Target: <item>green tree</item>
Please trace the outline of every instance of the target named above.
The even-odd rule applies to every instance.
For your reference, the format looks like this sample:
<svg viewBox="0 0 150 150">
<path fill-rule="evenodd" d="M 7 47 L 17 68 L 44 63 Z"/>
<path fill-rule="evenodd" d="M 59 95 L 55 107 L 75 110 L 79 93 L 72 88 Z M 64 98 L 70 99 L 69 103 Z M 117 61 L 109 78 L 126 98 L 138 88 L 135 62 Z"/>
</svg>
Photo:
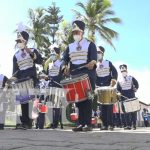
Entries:
<svg viewBox="0 0 150 150">
<path fill-rule="evenodd" d="M 56 7 L 56 4 L 53 2 L 51 6 L 47 7 L 49 8 L 44 10 L 48 13 L 45 15 L 45 21 L 47 25 L 48 23 L 50 31 L 50 35 L 52 38 L 52 43 L 55 43 L 56 41 L 55 37 L 56 35 L 57 30 L 58 32 L 59 27 L 59 23 L 62 21 L 63 17 L 63 16 L 58 14 L 61 12 L 59 7 Z"/>
<path fill-rule="evenodd" d="M 72 28 L 71 24 L 64 20 L 63 20 L 60 25 L 60 27 L 59 31 L 56 32 L 56 36 L 58 40 L 57 41 L 60 46 L 62 49 L 63 51 L 68 45 L 68 44 L 73 42 L 72 29 Z"/>
<path fill-rule="evenodd" d="M 31 35 L 32 40 L 34 40 L 37 46 L 37 48 L 42 54 L 46 56 L 49 52 L 48 48 L 50 44 L 49 38 L 48 37 L 50 33 L 49 32 L 49 26 L 46 24 L 45 20 L 45 16 L 44 9 L 42 8 L 38 8 L 34 10 L 30 9 L 28 11 L 29 20 L 30 26 L 29 31 L 32 36 Z"/>
<path fill-rule="evenodd" d="M 115 47 L 112 42 L 112 38 L 113 39 L 118 37 L 118 33 L 112 29 L 108 27 L 107 28 L 108 23 L 113 23 L 117 24 L 121 23 L 121 19 L 117 17 L 114 17 L 115 13 L 112 9 L 112 5 L 110 0 L 88 0 L 87 4 L 83 4 L 82 2 L 77 3 L 76 5 L 80 7 L 82 12 L 81 12 L 77 10 L 73 10 L 78 18 L 82 18 L 84 21 L 85 22 L 88 33 L 88 38 L 93 41 L 97 40 L 96 39 L 96 35 L 95 37 L 96 31 L 100 36 L 101 38 L 105 40 L 115 49 Z"/>
</svg>

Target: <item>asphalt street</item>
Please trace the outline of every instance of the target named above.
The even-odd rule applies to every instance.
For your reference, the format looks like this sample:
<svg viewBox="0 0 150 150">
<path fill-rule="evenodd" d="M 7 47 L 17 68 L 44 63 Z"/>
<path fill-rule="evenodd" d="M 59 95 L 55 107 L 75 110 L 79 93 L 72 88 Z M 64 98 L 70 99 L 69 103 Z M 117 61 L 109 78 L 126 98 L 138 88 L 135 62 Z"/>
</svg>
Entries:
<svg viewBox="0 0 150 150">
<path fill-rule="evenodd" d="M 50 129 L 39 130 L 35 129 L 23 130 L 14 130 L 11 128 L 7 128 L 4 130 L 0 130 L 0 150 L 150 150 L 150 128 L 146 128 L 142 127 L 144 128 L 137 128 L 137 130 L 129 130 L 127 131 L 121 128 L 116 129 L 113 131 L 100 131 L 99 129 L 95 129 L 91 132 L 85 132 L 87 133 L 81 132 L 75 133 L 70 130 L 72 129 L 62 129 L 64 130 L 58 129 L 54 130 Z"/>
</svg>

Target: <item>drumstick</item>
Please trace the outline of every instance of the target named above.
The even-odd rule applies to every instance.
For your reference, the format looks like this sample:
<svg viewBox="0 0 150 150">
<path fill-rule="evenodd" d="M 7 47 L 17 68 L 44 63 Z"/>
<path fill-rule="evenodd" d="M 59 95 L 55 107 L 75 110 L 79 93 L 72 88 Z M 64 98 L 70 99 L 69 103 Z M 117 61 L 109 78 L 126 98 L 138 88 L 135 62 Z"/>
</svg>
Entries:
<svg viewBox="0 0 150 150">
<path fill-rule="evenodd" d="M 12 77 L 16 75 L 17 74 L 19 70 L 17 70 L 12 76 Z"/>
<path fill-rule="evenodd" d="M 53 80 L 51 81 L 53 82 L 62 87 L 64 87 L 62 85 L 57 82 Z"/>
<path fill-rule="evenodd" d="M 74 71 L 88 67 L 86 66 L 88 65 L 83 65 L 85 66 L 82 66 L 72 70 L 73 71 Z"/>
<path fill-rule="evenodd" d="M 10 79 L 13 77 L 17 74 L 19 70 L 17 70 L 12 76 L 12 77 L 8 79 L 7 83 L 10 84 L 11 84 L 12 80 Z"/>
<path fill-rule="evenodd" d="M 130 99 L 128 97 L 124 96 L 123 95 L 119 93 L 119 95 L 117 92 L 117 95 L 123 97 L 127 99 Z"/>
</svg>

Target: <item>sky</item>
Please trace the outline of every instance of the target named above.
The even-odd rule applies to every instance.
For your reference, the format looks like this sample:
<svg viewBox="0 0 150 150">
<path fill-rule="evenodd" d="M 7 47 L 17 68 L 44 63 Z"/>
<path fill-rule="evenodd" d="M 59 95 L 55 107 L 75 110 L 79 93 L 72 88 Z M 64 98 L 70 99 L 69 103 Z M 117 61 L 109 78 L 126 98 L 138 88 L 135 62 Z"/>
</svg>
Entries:
<svg viewBox="0 0 150 150">
<path fill-rule="evenodd" d="M 128 73 L 133 76 L 138 80 L 140 86 L 138 91 L 136 95 L 140 100 L 146 103 L 150 104 L 150 94 L 149 90 L 150 82 L 150 63 L 149 59 L 150 55 L 149 53 L 150 47 L 150 1 L 148 0 L 141 1 L 133 0 L 112 0 L 112 8 L 115 12 L 117 17 L 121 18 L 123 22 L 119 25 L 111 24 L 107 25 L 119 33 L 119 38 L 116 40 L 112 40 L 116 48 L 116 51 L 106 43 L 99 38 L 95 44 L 104 46 L 106 50 L 105 55 L 105 59 L 111 60 L 117 69 L 120 77 L 119 66 L 120 64 L 125 63 L 128 65 Z M 42 7 L 46 8 L 51 5 L 52 2 L 56 2 L 56 6 L 60 7 L 61 13 L 68 22 L 72 22 L 75 18 L 74 14 L 70 9 L 76 9 L 80 10 L 75 4 L 80 0 L 6 0 L 1 2 L 0 17 L 0 72 L 10 77 L 12 72 L 12 58 L 15 51 L 14 47 L 15 43 L 16 35 L 14 32 L 17 23 L 22 22 L 26 25 L 28 25 L 28 9 L 30 8 L 34 9 L 38 7 Z M 79 1 L 86 3 L 87 0 L 81 0 Z"/>
</svg>

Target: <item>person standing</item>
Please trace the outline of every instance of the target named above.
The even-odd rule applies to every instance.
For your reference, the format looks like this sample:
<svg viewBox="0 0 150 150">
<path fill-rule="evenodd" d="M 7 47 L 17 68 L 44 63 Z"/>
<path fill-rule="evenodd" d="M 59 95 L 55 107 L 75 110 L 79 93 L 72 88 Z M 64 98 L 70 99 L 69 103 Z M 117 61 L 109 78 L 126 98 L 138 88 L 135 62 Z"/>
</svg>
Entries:
<svg viewBox="0 0 150 150">
<path fill-rule="evenodd" d="M 73 75 L 88 74 L 92 88 L 93 92 L 95 88 L 96 72 L 96 64 L 97 58 L 96 45 L 92 42 L 84 38 L 84 34 L 85 24 L 83 21 L 79 20 L 75 20 L 72 24 L 72 32 L 74 40 L 74 42 L 68 45 L 68 46 L 64 53 L 63 58 L 63 62 L 62 69 L 63 69 L 65 74 L 67 74 L 68 70 L 68 63 L 70 63 L 70 74 Z M 90 99 L 86 99 L 86 100 L 75 104 L 78 108 L 79 112 L 79 117 L 78 121 L 79 125 L 73 129 L 74 132 L 79 131 L 91 131 L 92 129 L 91 123 L 92 111 L 92 100 Z M 84 66 L 86 66 L 80 70 L 77 68 Z"/>
<path fill-rule="evenodd" d="M 98 46 L 97 49 L 97 55 L 98 59 L 96 71 L 97 74 L 96 85 L 100 87 L 107 86 L 113 87 L 115 86 L 117 82 L 118 74 L 116 69 L 113 64 L 109 60 L 105 60 L 103 59 L 105 51 L 104 47 L 100 46 Z M 101 104 L 101 110 L 103 126 L 99 129 L 102 130 L 109 130 L 107 129 L 113 130 L 113 104 L 107 104 L 109 105 Z"/>
<path fill-rule="evenodd" d="M 29 35 L 26 31 L 22 31 L 17 33 L 16 46 L 18 49 L 18 51 L 14 54 L 13 59 L 13 78 L 12 76 L 11 80 L 23 79 L 28 77 L 32 79 L 33 79 L 34 85 L 35 86 L 38 80 L 37 79 L 36 67 L 35 64 L 42 64 L 43 60 L 43 59 L 39 52 L 34 48 L 27 48 L 28 38 L 29 40 Z M 27 129 L 32 127 L 32 121 L 29 117 L 29 102 L 28 102 L 24 104 L 21 104 L 22 115 L 20 118 L 22 124 L 16 126 L 16 129 Z"/>
<path fill-rule="evenodd" d="M 117 89 L 121 94 L 121 100 L 122 102 L 126 100 L 126 99 L 135 98 L 135 92 L 138 90 L 139 86 L 138 81 L 132 76 L 128 75 L 127 66 L 126 64 L 123 64 L 119 66 L 122 76 L 118 82 L 117 83 Z M 137 112 L 132 112 L 130 113 L 125 113 L 125 114 L 126 127 L 124 129 L 130 130 L 132 125 L 133 125 L 133 129 L 136 130 L 136 124 L 137 116 Z M 125 112 L 124 107 L 122 108 L 124 112 Z"/>
<path fill-rule="evenodd" d="M 54 44 L 50 46 L 51 53 L 50 54 L 50 61 L 52 61 L 48 64 L 47 73 L 48 76 L 50 81 L 49 83 L 49 87 L 52 88 L 52 92 L 50 96 L 49 95 L 49 99 L 52 103 L 52 111 L 53 117 L 51 127 L 52 128 L 54 129 L 58 127 L 58 126 L 60 122 L 61 128 L 62 129 L 63 129 L 62 118 L 62 110 L 61 106 L 62 104 L 61 100 L 62 96 L 62 86 L 60 85 L 60 81 L 62 78 L 62 72 L 60 70 L 60 66 L 61 68 L 62 61 L 60 57 L 60 48 L 56 45 Z"/>
</svg>

